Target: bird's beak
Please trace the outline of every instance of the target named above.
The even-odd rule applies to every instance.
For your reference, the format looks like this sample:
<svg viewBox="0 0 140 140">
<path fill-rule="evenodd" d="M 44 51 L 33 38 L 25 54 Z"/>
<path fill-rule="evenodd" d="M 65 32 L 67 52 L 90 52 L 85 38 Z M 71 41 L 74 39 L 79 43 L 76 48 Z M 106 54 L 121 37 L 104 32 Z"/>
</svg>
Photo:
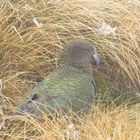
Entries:
<svg viewBox="0 0 140 140">
<path fill-rule="evenodd" d="M 91 62 L 94 66 L 95 63 L 98 69 L 100 64 L 100 59 L 98 54 L 96 50 L 96 48 L 94 48 L 94 52 L 92 54 L 91 58 Z"/>
</svg>

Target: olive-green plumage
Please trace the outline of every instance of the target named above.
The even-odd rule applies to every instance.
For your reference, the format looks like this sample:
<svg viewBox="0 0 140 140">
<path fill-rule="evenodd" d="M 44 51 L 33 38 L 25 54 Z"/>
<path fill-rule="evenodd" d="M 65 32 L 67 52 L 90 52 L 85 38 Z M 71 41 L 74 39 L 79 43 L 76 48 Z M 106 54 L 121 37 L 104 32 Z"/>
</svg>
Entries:
<svg viewBox="0 0 140 140">
<path fill-rule="evenodd" d="M 52 114 L 59 110 L 60 109 L 65 112 L 66 112 L 70 109 L 76 113 L 87 110 L 88 108 L 92 106 L 94 102 L 95 88 L 95 84 L 92 73 L 91 65 L 91 61 L 94 57 L 96 61 L 100 60 L 98 59 L 96 51 L 92 43 L 88 41 L 84 40 L 75 40 L 66 45 L 61 56 L 60 63 L 56 69 L 52 72 L 41 82 L 32 90 L 30 95 L 22 102 L 16 112 L 18 114 L 24 112 L 30 113 L 35 115 L 36 116 L 40 115 L 44 113 L 48 112 Z"/>
</svg>

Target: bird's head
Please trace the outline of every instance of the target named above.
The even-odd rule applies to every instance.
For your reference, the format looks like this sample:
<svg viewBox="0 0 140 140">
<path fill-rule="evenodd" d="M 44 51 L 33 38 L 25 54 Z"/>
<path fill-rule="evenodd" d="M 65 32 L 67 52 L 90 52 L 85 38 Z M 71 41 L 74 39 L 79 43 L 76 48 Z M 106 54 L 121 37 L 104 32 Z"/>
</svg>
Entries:
<svg viewBox="0 0 140 140">
<path fill-rule="evenodd" d="M 65 46 L 64 47 L 61 57 L 60 63 L 71 66 L 81 68 L 90 67 L 92 63 L 93 64 L 96 64 L 98 68 L 99 67 L 99 63 L 100 63 L 99 57 L 94 44 L 92 42 L 85 40 L 77 39 L 79 40 L 76 40 L 72 41 Z"/>
</svg>

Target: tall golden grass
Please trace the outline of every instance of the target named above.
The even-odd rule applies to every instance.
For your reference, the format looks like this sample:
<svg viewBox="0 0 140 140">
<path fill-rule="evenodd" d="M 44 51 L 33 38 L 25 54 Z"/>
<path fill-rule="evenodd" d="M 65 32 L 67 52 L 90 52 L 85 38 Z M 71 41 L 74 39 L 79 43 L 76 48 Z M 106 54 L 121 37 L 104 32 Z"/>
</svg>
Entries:
<svg viewBox="0 0 140 140">
<path fill-rule="evenodd" d="M 74 0 L 23 0 L 1 0 L 0 3 L 0 77 L 2 81 L 2 90 L 0 94 L 0 108 L 2 108 L 1 121 L 7 118 L 7 113 L 11 112 L 19 103 L 31 90 L 34 85 L 48 75 L 56 66 L 64 44 L 65 44 L 70 40 L 80 38 L 91 40 L 95 43 L 101 59 L 101 65 L 99 70 L 93 70 L 97 87 L 97 94 L 96 105 L 92 112 L 82 117 L 77 117 L 76 126 L 76 130 L 79 131 L 79 135 L 78 139 L 85 140 L 136 140 L 140 139 L 140 127 L 139 110 L 138 112 L 139 105 L 133 103 L 139 100 L 140 88 L 140 4 L 140 0 Z M 58 119 L 52 121 L 45 117 L 41 120 L 35 119 L 30 116 L 26 117 L 21 117 L 17 122 L 9 122 L 6 120 L 4 124 L 6 128 L 1 128 L 0 133 L 0 139 L 19 139 L 56 140 L 63 139 L 62 133 L 66 133 L 70 121 L 62 116 Z M 115 34 L 101 35 L 97 33 L 98 26 L 104 22 L 110 25 L 112 27 L 116 27 Z M 35 25 L 35 19 L 39 22 L 40 26 Z M 132 104 L 132 105 L 126 106 L 126 104 Z"/>
</svg>

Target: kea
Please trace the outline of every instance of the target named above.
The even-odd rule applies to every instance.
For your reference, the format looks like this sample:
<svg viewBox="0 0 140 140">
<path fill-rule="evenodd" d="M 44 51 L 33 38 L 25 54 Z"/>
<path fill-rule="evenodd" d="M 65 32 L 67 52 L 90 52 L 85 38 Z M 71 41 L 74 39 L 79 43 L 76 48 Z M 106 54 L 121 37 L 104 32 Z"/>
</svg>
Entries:
<svg viewBox="0 0 140 140">
<path fill-rule="evenodd" d="M 16 114 L 23 114 L 28 113 L 33 115 L 38 116 L 42 115 L 46 113 L 52 114 L 56 114 L 59 110 L 66 113 L 71 110 L 72 111 L 77 114 L 90 110 L 94 103 L 94 99 L 96 90 L 95 83 L 93 76 L 91 64 L 95 64 L 99 65 L 99 57 L 96 51 L 95 45 L 91 42 L 87 40 L 78 39 L 73 41 L 72 41 L 65 46 L 62 52 L 62 53 L 59 64 L 55 70 L 48 75 L 45 79 L 32 89 L 31 93 L 23 100 L 17 109 L 15 113 Z"/>
</svg>

